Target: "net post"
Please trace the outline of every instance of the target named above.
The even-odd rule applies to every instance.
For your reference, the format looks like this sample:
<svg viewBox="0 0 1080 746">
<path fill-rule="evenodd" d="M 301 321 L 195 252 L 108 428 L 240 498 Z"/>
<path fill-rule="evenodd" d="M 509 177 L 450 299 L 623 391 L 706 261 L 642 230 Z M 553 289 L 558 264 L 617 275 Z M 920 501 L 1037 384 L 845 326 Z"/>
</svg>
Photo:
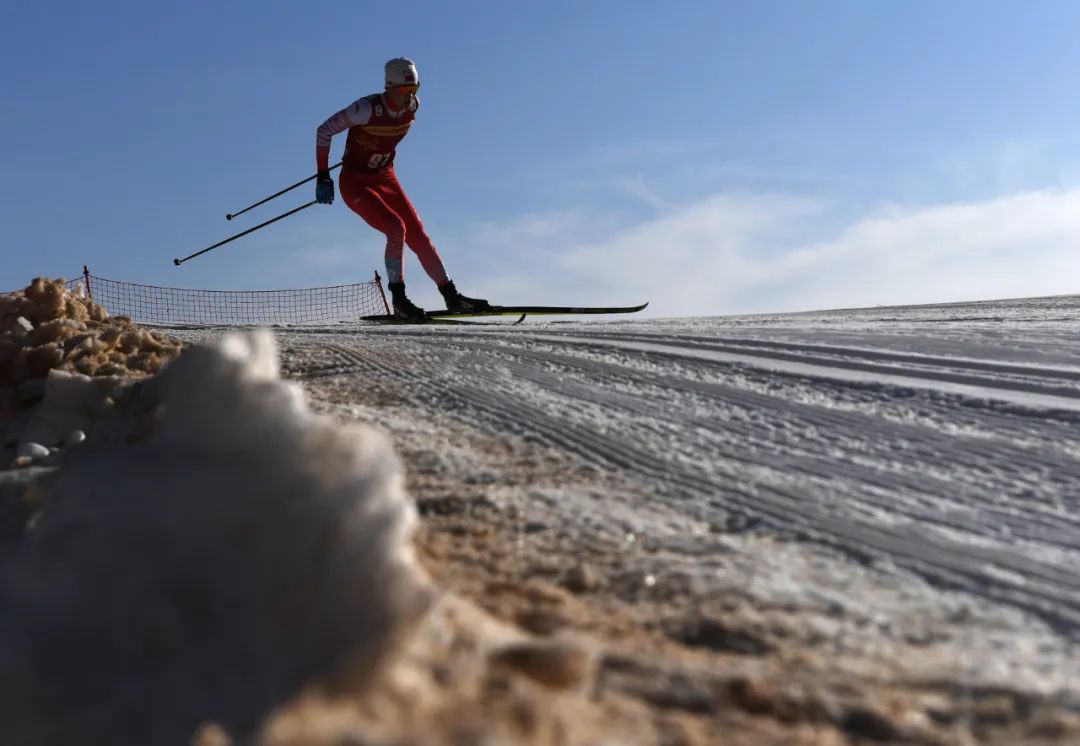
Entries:
<svg viewBox="0 0 1080 746">
<path fill-rule="evenodd" d="M 381 278 L 377 270 L 375 272 L 375 283 L 378 288 L 381 297 L 388 316 L 391 315 L 391 311 L 386 299 L 381 280 Z"/>
<path fill-rule="evenodd" d="M 87 295 L 88 299 L 93 300 L 93 296 L 92 291 L 90 274 L 87 265 L 84 265 L 83 269 L 83 273 L 86 286 Z"/>
</svg>

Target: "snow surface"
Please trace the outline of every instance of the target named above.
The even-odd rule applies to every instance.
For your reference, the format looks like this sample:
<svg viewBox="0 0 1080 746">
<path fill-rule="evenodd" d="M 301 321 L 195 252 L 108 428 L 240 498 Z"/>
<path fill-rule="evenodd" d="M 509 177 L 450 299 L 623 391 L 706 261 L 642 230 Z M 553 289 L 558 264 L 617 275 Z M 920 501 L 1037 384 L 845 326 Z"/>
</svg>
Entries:
<svg viewBox="0 0 1080 746">
<path fill-rule="evenodd" d="M 409 538 L 416 514 L 404 491 L 401 465 L 383 433 L 312 414 L 298 386 L 278 379 L 278 358 L 274 337 L 262 331 L 190 350 L 132 396 L 150 421 L 115 443 L 98 430 L 41 486 L 47 506 L 22 538 L 0 546 L 0 713 L 5 723 L 4 743 L 43 744 L 80 743 L 184 743 L 208 716 L 241 735 L 314 675 L 354 669 L 369 673 L 429 600 L 412 558 Z M 54 372 L 49 384 L 60 396 L 40 414 L 56 424 L 67 405 L 76 418 L 110 381 Z"/>
<path fill-rule="evenodd" d="M 596 490 L 490 485 L 490 493 L 563 530 L 568 549 L 604 537 L 625 535 L 627 572 L 640 573 L 646 592 L 680 593 L 701 600 L 736 592 L 758 604 L 792 608 L 807 626 L 795 633 L 838 651 L 892 643 L 923 646 L 927 654 L 911 661 L 912 675 L 981 684 L 999 683 L 1080 697 L 1080 418 L 1080 296 L 993 302 L 718 318 L 597 321 L 526 321 L 523 325 L 383 326 L 313 330 L 275 330 L 284 352 L 285 372 L 334 405 L 337 416 L 383 423 L 400 438 L 427 438 L 441 447 L 439 469 L 454 478 L 483 481 L 483 475 L 467 474 L 470 443 L 441 437 L 451 426 L 553 448 L 596 470 Z M 196 340 L 220 333 L 216 330 L 170 331 Z M 375 389 L 390 404 L 371 404 Z"/>
</svg>

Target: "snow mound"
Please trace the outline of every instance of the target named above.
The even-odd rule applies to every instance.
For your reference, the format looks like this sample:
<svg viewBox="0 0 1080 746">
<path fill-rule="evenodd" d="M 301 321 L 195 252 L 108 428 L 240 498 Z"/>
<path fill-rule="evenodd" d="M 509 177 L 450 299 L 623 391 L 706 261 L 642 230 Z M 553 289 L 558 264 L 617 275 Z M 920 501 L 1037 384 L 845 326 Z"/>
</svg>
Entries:
<svg viewBox="0 0 1080 746">
<path fill-rule="evenodd" d="M 0 556 L 0 715 L 11 743 L 186 743 L 200 724 L 212 720 L 238 734 L 249 732 L 269 711 L 315 680 L 363 686 L 429 604 L 429 592 L 413 561 L 408 541 L 416 518 L 403 489 L 403 471 L 387 437 L 365 426 L 343 426 L 309 411 L 300 388 L 278 378 L 276 345 L 270 332 L 260 331 L 189 350 L 149 384 L 160 402 L 152 431 L 139 441 L 80 448 L 44 486 L 43 510 L 34 528 Z"/>
<path fill-rule="evenodd" d="M 105 309 L 91 300 L 69 290 L 62 280 L 51 280 L 38 277 L 21 292 L 0 294 L 0 389 L 16 386 L 32 380 L 44 378 L 50 370 L 59 369 L 92 376 L 107 375 L 139 378 L 155 374 L 180 353 L 181 343 L 161 333 L 140 328 L 125 316 L 110 317 Z"/>
</svg>

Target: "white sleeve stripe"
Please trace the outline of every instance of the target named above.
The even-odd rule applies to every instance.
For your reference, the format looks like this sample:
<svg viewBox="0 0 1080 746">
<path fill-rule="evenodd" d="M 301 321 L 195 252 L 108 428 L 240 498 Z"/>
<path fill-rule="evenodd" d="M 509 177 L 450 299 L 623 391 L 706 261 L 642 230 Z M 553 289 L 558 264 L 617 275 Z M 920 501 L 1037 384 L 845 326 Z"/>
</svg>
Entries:
<svg viewBox="0 0 1080 746">
<path fill-rule="evenodd" d="M 365 98 L 361 98 L 334 114 L 320 125 L 317 130 L 316 141 L 316 147 L 329 147 L 332 136 L 348 129 L 353 126 L 365 124 L 369 121 L 372 115 L 371 103 Z"/>
</svg>

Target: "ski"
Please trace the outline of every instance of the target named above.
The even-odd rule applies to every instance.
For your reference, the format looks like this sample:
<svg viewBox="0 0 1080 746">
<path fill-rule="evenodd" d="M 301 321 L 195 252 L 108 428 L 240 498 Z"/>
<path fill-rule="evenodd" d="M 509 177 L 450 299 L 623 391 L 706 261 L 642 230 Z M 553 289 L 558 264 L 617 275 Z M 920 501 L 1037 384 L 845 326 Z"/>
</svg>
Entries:
<svg viewBox="0 0 1080 746">
<path fill-rule="evenodd" d="M 541 306 L 493 306 L 488 309 L 464 312 L 454 312 L 447 310 L 427 311 L 424 320 L 412 322 L 397 319 L 390 315 L 373 315 L 361 317 L 365 321 L 388 323 L 401 323 L 452 322 L 458 319 L 497 316 L 518 316 L 516 323 L 523 321 L 526 316 L 535 315 L 626 314 L 640 311 L 649 305 L 647 303 L 633 306 L 607 307 Z"/>
</svg>

